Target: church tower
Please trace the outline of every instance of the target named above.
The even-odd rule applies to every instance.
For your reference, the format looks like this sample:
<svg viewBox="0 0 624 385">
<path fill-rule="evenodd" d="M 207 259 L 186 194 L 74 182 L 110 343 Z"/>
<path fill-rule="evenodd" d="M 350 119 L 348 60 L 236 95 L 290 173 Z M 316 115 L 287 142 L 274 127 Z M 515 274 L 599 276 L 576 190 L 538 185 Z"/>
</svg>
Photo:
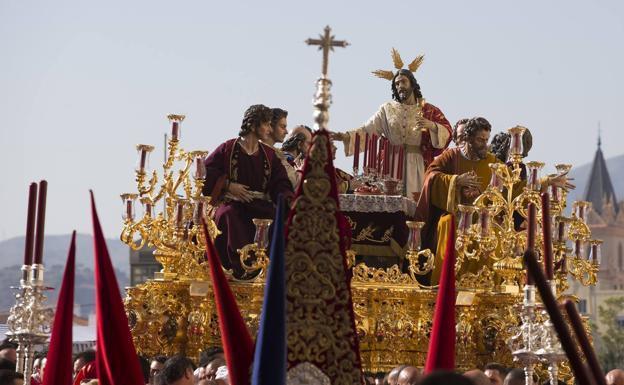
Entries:
<svg viewBox="0 0 624 385">
<path fill-rule="evenodd" d="M 616 195 L 603 153 L 601 149 L 601 140 L 599 136 L 595 155 L 586 187 L 584 192 L 583 199 L 592 203 L 592 207 L 589 214 L 588 222 L 594 238 L 603 240 L 602 249 L 602 257 L 598 274 L 598 282 L 596 286 L 587 288 L 583 287 L 577 282 L 571 282 L 571 292 L 580 297 L 579 310 L 586 313 L 598 327 L 602 329 L 601 321 L 598 317 L 598 308 L 607 298 L 618 296 L 624 296 L 624 202 L 618 202 Z"/>
</svg>

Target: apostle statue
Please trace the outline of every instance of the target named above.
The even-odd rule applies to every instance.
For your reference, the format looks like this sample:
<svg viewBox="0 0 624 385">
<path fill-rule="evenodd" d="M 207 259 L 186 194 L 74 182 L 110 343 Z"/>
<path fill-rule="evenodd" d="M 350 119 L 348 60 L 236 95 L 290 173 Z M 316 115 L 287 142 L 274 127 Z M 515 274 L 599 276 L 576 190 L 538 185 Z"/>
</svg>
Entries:
<svg viewBox="0 0 624 385">
<path fill-rule="evenodd" d="M 243 277 L 244 273 L 237 250 L 254 241 L 255 229 L 252 218 L 274 219 L 274 205 L 280 193 L 289 201 L 293 194 L 293 188 L 285 170 L 273 147 L 263 143 L 272 134 L 271 121 L 273 114 L 271 109 L 263 105 L 253 105 L 245 111 L 241 127 L 237 138 L 231 139 L 218 146 L 206 159 L 206 177 L 203 194 L 211 197 L 211 205 L 216 207 L 215 218 L 216 225 L 222 233 L 215 240 L 215 245 L 224 267 L 233 270 L 234 276 Z"/>
<path fill-rule="evenodd" d="M 384 103 L 374 115 L 360 128 L 344 133 L 334 133 L 334 139 L 342 140 L 345 146 L 345 152 L 347 156 L 353 155 L 355 148 L 355 137 L 360 138 L 361 144 L 358 148 L 363 150 L 366 134 L 386 137 L 392 145 L 403 146 L 405 154 L 404 159 L 404 178 L 406 195 L 417 200 L 423 186 L 424 175 L 427 165 L 432 162 L 435 156 L 448 146 L 451 138 L 451 126 L 440 109 L 426 102 L 421 92 L 419 84 L 413 74 L 422 63 L 423 55 L 417 58 L 408 65 L 408 69 L 403 69 L 403 62 L 398 52 L 393 48 L 392 55 L 397 72 L 380 70 L 372 72 L 377 76 L 391 81 L 392 101 Z"/>
</svg>

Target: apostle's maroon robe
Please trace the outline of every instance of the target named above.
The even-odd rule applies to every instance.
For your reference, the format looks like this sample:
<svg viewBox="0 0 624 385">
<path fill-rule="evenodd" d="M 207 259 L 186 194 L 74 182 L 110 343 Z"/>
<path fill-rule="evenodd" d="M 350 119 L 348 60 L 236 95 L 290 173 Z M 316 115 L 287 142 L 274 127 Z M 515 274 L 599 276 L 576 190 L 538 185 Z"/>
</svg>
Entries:
<svg viewBox="0 0 624 385">
<path fill-rule="evenodd" d="M 279 194 L 283 194 L 287 200 L 293 195 L 292 185 L 283 166 L 274 149 L 267 145 L 260 142 L 258 151 L 250 156 L 241 146 L 238 138 L 229 140 L 216 148 L 206 159 L 206 177 L 203 194 L 211 197 L 211 204 L 216 207 L 215 220 L 217 227 L 223 233 L 215 239 L 215 245 L 224 267 L 228 269 L 233 269 L 236 276 L 241 276 L 243 271 L 237 251 L 247 244 L 253 243 L 255 230 L 252 218 L 273 219 L 275 203 Z M 249 191 L 256 193 L 262 193 L 266 196 L 247 203 L 231 199 L 226 195 L 228 183 L 239 183 L 247 186 Z"/>
</svg>

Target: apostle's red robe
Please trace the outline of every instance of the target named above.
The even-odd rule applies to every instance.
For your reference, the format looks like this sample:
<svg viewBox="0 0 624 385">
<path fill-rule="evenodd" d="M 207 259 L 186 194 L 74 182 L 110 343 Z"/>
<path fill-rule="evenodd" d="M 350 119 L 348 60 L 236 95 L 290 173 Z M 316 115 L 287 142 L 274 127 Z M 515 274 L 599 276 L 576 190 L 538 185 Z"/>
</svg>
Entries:
<svg viewBox="0 0 624 385">
<path fill-rule="evenodd" d="M 216 148 L 206 159 L 206 177 L 203 194 L 212 198 L 211 204 L 216 207 L 215 220 L 217 227 L 223 233 L 215 239 L 215 246 L 225 268 L 234 270 L 235 275 L 241 276 L 243 271 L 237 250 L 248 244 L 252 243 L 254 239 L 255 229 L 252 219 L 256 218 L 273 219 L 275 203 L 279 194 L 283 194 L 288 201 L 293 193 L 292 185 L 282 164 L 273 148 L 260 142 L 258 151 L 251 155 L 247 154 L 237 139 L 230 139 Z M 228 196 L 226 191 L 229 183 L 239 183 L 244 185 L 258 197 L 247 203 L 235 200 Z"/>
</svg>

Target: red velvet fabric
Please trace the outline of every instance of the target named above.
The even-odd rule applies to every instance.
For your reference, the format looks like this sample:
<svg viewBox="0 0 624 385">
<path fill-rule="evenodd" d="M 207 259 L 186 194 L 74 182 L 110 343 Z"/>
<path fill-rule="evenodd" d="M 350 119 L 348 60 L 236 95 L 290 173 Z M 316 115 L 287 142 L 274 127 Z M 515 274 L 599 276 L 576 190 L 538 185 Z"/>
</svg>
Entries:
<svg viewBox="0 0 624 385">
<path fill-rule="evenodd" d="M 245 324 L 233 294 L 222 269 L 220 261 L 208 232 L 205 220 L 203 224 L 206 240 L 206 253 L 209 264 L 215 304 L 216 304 L 222 344 L 225 355 L 230 385 L 249 385 L 251 381 L 250 374 L 254 351 L 254 344 L 250 333 Z"/>
<path fill-rule="evenodd" d="M 426 374 L 438 370 L 455 370 L 455 344 L 456 340 L 455 317 L 455 303 L 456 299 L 455 280 L 455 263 L 456 259 L 455 250 L 455 219 L 453 215 L 448 237 L 436 302 L 428 352 L 424 370 Z"/>
<path fill-rule="evenodd" d="M 91 191 L 91 200 L 94 235 L 95 259 L 96 316 L 97 320 L 96 331 L 96 363 L 99 385 L 137 385 L 144 384 L 144 380 L 130 331 L 127 317 L 124 309 L 117 282 L 97 213 L 94 200 L 93 194 Z"/>
<path fill-rule="evenodd" d="M 45 374 L 43 381 L 43 385 L 67 385 L 72 384 L 73 369 L 72 350 L 72 332 L 74 297 L 75 265 L 75 247 L 76 231 L 73 231 L 67 261 L 59 293 L 56 311 L 51 336 L 47 358 Z"/>
</svg>

